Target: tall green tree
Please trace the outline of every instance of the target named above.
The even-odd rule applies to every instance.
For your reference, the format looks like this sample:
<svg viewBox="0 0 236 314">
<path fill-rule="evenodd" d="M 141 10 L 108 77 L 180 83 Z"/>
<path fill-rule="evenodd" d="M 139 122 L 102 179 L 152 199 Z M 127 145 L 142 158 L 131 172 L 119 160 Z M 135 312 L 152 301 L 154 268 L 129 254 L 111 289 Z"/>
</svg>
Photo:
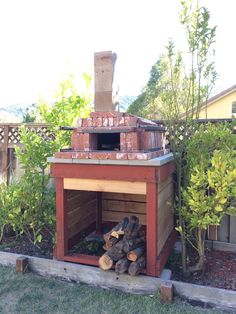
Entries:
<svg viewBox="0 0 236 314">
<path fill-rule="evenodd" d="M 131 103 L 127 111 L 132 114 L 134 114 L 142 117 L 153 118 L 151 119 L 159 118 L 154 114 L 153 116 L 150 112 L 148 105 L 149 104 L 157 97 L 159 92 L 158 82 L 161 76 L 160 61 L 159 59 L 152 67 L 150 73 L 150 77 L 148 82 L 141 94 Z"/>
</svg>

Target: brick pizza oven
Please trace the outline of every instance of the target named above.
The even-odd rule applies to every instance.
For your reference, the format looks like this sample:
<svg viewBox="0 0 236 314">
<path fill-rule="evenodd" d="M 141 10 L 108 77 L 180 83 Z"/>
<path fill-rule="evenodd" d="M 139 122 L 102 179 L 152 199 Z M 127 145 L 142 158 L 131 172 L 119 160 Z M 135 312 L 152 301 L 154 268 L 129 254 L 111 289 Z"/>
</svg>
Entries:
<svg viewBox="0 0 236 314">
<path fill-rule="evenodd" d="M 112 107 L 111 90 L 97 90 L 95 80 L 95 110 L 99 98 L 103 100 L 106 111 L 100 110 L 104 107 L 99 103 L 99 111 L 92 112 L 88 118 L 79 118 L 76 126 L 71 128 L 72 133 L 71 140 L 71 147 L 56 153 L 54 157 L 50 158 L 51 164 L 51 173 L 56 181 L 56 246 L 54 257 L 59 260 L 68 261 L 91 265 L 98 265 L 99 256 L 94 256 L 71 252 L 71 248 L 80 241 L 81 234 L 89 234 L 94 231 L 98 234 L 102 234 L 106 225 L 118 222 L 126 216 L 136 215 L 145 227 L 146 231 L 146 274 L 152 276 L 159 276 L 172 249 L 175 238 L 173 218 L 173 175 L 175 168 L 172 155 L 165 146 L 165 129 L 151 121 L 125 113 L 114 111 Z M 114 67 L 112 53 L 105 53 L 95 54 L 95 79 L 100 73 L 105 82 L 113 75 L 108 66 Z M 97 84 L 98 88 L 102 89 L 110 84 Z"/>
</svg>

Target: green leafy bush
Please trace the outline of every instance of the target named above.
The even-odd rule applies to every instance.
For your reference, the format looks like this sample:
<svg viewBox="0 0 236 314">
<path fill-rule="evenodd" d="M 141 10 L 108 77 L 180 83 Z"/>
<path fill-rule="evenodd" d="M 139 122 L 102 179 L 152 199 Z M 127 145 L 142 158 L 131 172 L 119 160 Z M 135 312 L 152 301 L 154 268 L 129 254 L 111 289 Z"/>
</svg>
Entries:
<svg viewBox="0 0 236 314">
<path fill-rule="evenodd" d="M 46 228 L 54 237 L 55 221 L 55 191 L 50 186 L 49 182 L 50 178 L 47 157 L 51 156 L 57 151 L 70 143 L 70 132 L 59 131 L 59 126 L 68 125 L 75 125 L 77 117 L 88 115 L 90 107 L 90 97 L 77 95 L 70 78 L 62 82 L 54 104 L 50 105 L 42 101 L 38 109 L 38 113 L 44 122 L 50 123 L 49 134 L 39 134 L 22 125 L 21 132 L 21 141 L 24 146 L 16 148 L 16 154 L 25 173 L 19 181 L 15 182 L 8 186 L 4 185 L 0 186 L 0 242 L 3 235 L 5 226 L 10 225 L 16 233 L 25 235 L 35 244 L 43 241 L 44 231 Z M 85 75 L 87 86 L 90 81 L 89 77 Z"/>
<path fill-rule="evenodd" d="M 204 247 L 206 232 L 209 225 L 219 225 L 223 217 L 227 214 L 236 214 L 236 205 L 235 201 L 236 189 L 236 137 L 232 132 L 227 124 L 209 125 L 199 127 L 201 128 L 190 138 L 187 147 L 187 159 L 189 171 L 189 182 L 187 188 L 183 190 L 184 202 L 185 206 L 181 209 L 188 229 L 184 230 L 189 234 L 185 236 L 189 238 L 191 232 L 194 232 L 196 245 L 194 245 L 199 255 L 199 261 L 192 270 L 199 270 L 203 268 L 205 256 Z M 183 232 L 180 227 L 179 231 Z"/>
</svg>

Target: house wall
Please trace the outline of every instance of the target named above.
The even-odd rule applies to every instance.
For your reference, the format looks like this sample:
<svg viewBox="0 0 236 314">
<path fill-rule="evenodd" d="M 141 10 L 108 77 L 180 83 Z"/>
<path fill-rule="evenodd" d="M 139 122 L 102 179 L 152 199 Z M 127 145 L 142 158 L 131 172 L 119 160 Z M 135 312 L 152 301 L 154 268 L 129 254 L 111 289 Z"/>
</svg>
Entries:
<svg viewBox="0 0 236 314">
<path fill-rule="evenodd" d="M 213 119 L 226 118 L 231 119 L 232 117 L 232 102 L 235 101 L 236 101 L 236 91 L 233 92 L 219 99 L 208 105 L 207 112 L 207 119 Z M 204 107 L 200 112 L 199 118 L 204 119 L 206 119 L 206 112 Z"/>
</svg>

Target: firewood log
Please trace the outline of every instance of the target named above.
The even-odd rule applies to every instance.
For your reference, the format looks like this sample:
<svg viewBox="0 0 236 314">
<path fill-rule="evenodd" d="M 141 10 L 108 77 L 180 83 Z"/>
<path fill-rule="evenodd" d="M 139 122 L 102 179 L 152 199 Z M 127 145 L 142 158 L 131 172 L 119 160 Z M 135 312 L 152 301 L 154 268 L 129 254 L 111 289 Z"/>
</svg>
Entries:
<svg viewBox="0 0 236 314">
<path fill-rule="evenodd" d="M 129 260 L 134 262 L 135 261 L 144 254 L 145 250 L 145 247 L 143 246 L 139 247 L 137 247 L 137 248 L 133 250 L 128 253 L 127 254 L 128 261 Z"/>
<path fill-rule="evenodd" d="M 113 264 L 113 261 L 106 253 L 102 255 L 99 259 L 98 264 L 99 262 L 99 267 L 103 270 L 108 270 L 112 268 Z"/>
<path fill-rule="evenodd" d="M 110 240 L 111 236 L 118 238 L 119 238 L 120 235 L 124 235 L 124 231 L 127 226 L 129 222 L 129 221 L 128 217 L 126 217 L 120 222 L 110 231 L 103 236 L 105 241 L 106 242 Z"/>
<path fill-rule="evenodd" d="M 123 258 L 126 254 L 123 250 L 123 240 L 122 240 L 118 242 L 107 251 L 107 255 L 114 261 L 117 261 Z"/>
<path fill-rule="evenodd" d="M 131 251 L 141 246 L 144 246 L 145 244 L 145 237 L 141 237 L 139 238 L 129 239 L 131 240 L 124 238 L 123 241 L 123 250 L 126 254 Z"/>
<path fill-rule="evenodd" d="M 112 246 L 116 244 L 119 240 L 119 239 L 112 237 L 111 236 L 110 240 L 106 241 L 104 245 L 103 244 L 103 249 L 106 250 L 112 249 L 111 248 Z"/>
<path fill-rule="evenodd" d="M 142 226 L 143 225 L 139 224 L 139 218 L 135 216 L 131 216 L 130 220 L 127 226 L 124 231 L 124 236 L 125 234 L 126 239 L 130 239 L 135 238 L 137 237 Z"/>
<path fill-rule="evenodd" d="M 131 262 L 125 257 L 121 259 L 115 264 L 115 271 L 117 275 L 125 273 L 128 269 Z"/>
<path fill-rule="evenodd" d="M 146 264 L 146 258 L 143 254 L 143 256 L 139 257 L 136 261 L 131 263 L 128 269 L 128 273 L 132 276 L 136 276 L 137 275 L 145 268 Z"/>
</svg>

